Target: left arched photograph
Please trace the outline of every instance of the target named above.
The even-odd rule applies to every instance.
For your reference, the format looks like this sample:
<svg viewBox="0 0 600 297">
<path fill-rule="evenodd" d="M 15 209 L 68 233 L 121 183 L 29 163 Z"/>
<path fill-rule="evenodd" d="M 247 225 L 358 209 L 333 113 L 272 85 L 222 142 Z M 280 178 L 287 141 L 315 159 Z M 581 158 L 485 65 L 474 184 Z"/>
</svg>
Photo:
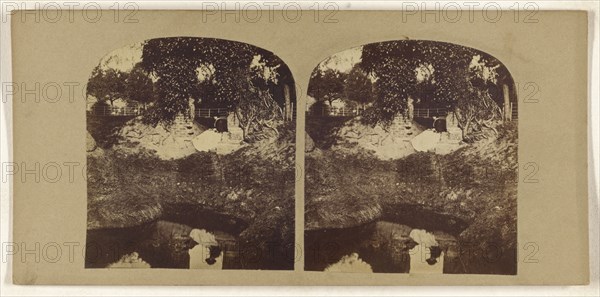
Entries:
<svg viewBox="0 0 600 297">
<path fill-rule="evenodd" d="M 87 87 L 87 233 L 85 268 L 146 268 L 294 270 L 294 209 L 296 105 L 295 83 L 289 67 L 272 52 L 246 43 L 210 38 L 173 37 L 152 39 L 122 47 L 107 54 L 91 72 Z"/>
</svg>

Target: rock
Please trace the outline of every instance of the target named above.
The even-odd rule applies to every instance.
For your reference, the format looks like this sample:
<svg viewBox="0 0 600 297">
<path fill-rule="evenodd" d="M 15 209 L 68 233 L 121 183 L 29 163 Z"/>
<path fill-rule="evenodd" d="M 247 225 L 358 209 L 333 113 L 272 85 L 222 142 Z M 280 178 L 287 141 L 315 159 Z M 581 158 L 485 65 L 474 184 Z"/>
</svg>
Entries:
<svg viewBox="0 0 600 297">
<path fill-rule="evenodd" d="M 192 139 L 192 143 L 194 147 L 197 151 L 202 151 L 206 152 L 211 151 L 216 151 L 216 148 L 219 142 L 221 142 L 222 134 L 217 132 L 213 129 L 209 129 Z"/>
<path fill-rule="evenodd" d="M 446 127 L 449 128 L 458 128 L 458 120 L 454 112 L 449 112 L 447 116 L 446 117 Z"/>
<path fill-rule="evenodd" d="M 440 140 L 440 134 L 435 132 L 432 130 L 426 130 L 421 133 L 415 137 L 410 141 L 415 150 L 421 152 L 426 152 L 435 150 L 435 148 Z"/>
<path fill-rule="evenodd" d="M 94 151 L 97 147 L 96 141 L 94 139 L 89 132 L 87 132 L 86 143 L 86 152 L 90 152 Z"/>
<path fill-rule="evenodd" d="M 425 152 L 433 152 L 440 155 L 445 155 L 455 151 L 461 147 L 460 134 L 461 136 L 460 128 L 449 128 L 447 132 L 437 133 L 432 129 L 424 131 L 415 137 L 410 142 L 416 151 Z"/>
<path fill-rule="evenodd" d="M 368 143 L 374 146 L 379 146 L 380 142 L 380 135 L 376 134 L 372 134 L 368 135 Z"/>
<path fill-rule="evenodd" d="M 393 136 L 392 135 L 389 135 L 382 137 L 381 142 L 381 146 L 383 147 L 390 146 L 395 144 L 395 140 Z"/>
<path fill-rule="evenodd" d="M 128 132 L 127 131 L 126 136 L 128 138 L 141 138 L 142 135 L 141 134 L 139 131 L 132 130 Z"/>
<path fill-rule="evenodd" d="M 243 130 L 240 126 L 240 123 L 236 116 L 234 112 L 230 112 L 227 116 L 226 118 L 227 124 L 227 128 L 229 133 L 228 136 L 230 140 L 235 141 L 242 141 L 244 140 L 243 135 Z"/>
<path fill-rule="evenodd" d="M 238 127 L 239 129 L 240 124 L 239 119 L 238 121 L 237 117 L 234 112 L 229 112 L 226 118 L 228 126 L 231 127 Z"/>
<path fill-rule="evenodd" d="M 345 137 L 350 138 L 356 139 L 360 138 L 360 134 L 355 131 L 351 130 L 350 130 L 345 133 L 344 134 Z"/>
<path fill-rule="evenodd" d="M 423 131 L 423 127 L 416 123 L 405 118 L 399 117 L 392 122 L 391 127 L 385 128 L 379 125 L 373 127 L 363 124 L 359 118 L 353 119 L 340 129 L 337 135 L 340 140 L 336 146 L 338 148 L 350 150 L 365 149 L 371 151 L 380 159 L 385 160 L 402 158 L 415 152 L 414 148 L 410 144 L 410 140 Z"/>
<path fill-rule="evenodd" d="M 176 133 L 176 125 L 166 128 L 160 123 L 155 127 L 142 123 L 140 118 L 130 120 L 118 133 L 122 140 L 115 148 L 124 152 L 134 154 L 144 151 L 153 151 L 161 159 L 166 160 L 179 159 L 190 155 L 196 152 L 191 142 L 192 137 L 188 136 L 186 131 L 184 134 Z M 206 129 L 200 125 L 193 123 L 191 128 L 185 130 L 194 134 L 199 134 Z"/>
<path fill-rule="evenodd" d="M 305 131 L 305 152 L 310 152 L 314 151 L 315 147 L 315 145 L 313 140 Z"/>
<path fill-rule="evenodd" d="M 235 141 L 242 141 L 244 140 L 243 135 L 243 129 L 236 126 L 229 126 L 228 129 L 229 129 L 229 133 L 228 136 L 230 140 Z"/>
<path fill-rule="evenodd" d="M 219 133 L 214 129 L 210 129 L 203 132 L 199 135 L 192 139 L 191 142 L 196 150 L 206 152 L 213 151 L 220 155 L 224 155 L 229 154 L 238 150 L 246 145 L 245 143 L 241 141 L 234 138 L 231 133 Z"/>
<path fill-rule="evenodd" d="M 449 127 L 447 128 L 448 138 L 448 142 L 454 143 L 458 143 L 462 141 L 462 131 L 460 128 L 456 127 Z"/>
</svg>

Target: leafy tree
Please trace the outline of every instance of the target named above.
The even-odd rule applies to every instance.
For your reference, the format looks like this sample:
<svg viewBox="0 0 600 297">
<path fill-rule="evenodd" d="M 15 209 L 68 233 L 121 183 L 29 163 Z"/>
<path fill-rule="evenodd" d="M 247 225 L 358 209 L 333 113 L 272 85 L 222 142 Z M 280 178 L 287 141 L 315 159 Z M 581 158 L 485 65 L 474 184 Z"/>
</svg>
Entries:
<svg viewBox="0 0 600 297">
<path fill-rule="evenodd" d="M 448 107 L 456 112 L 464 137 L 473 132 L 492 126 L 492 122 L 500 120 L 499 105 L 502 100 L 501 92 L 497 91 L 502 84 L 512 84 L 512 79 L 503 65 L 493 57 L 473 49 L 453 44 L 438 42 L 405 40 L 364 45 L 360 68 L 377 78 L 376 87 L 376 99 L 373 105 L 363 117 L 366 122 L 373 125 L 379 123 L 387 125 L 398 115 L 406 110 L 409 97 L 419 99 L 419 105 L 426 108 L 437 107 Z"/>
<path fill-rule="evenodd" d="M 114 101 L 125 96 L 125 82 L 127 78 L 127 74 L 123 72 L 113 69 L 102 70 L 98 65 L 93 71 L 91 77 L 88 82 L 87 89 L 87 93 L 95 97 L 101 101 L 108 101 L 112 107 L 114 102 Z"/>
<path fill-rule="evenodd" d="M 253 132 L 257 132 L 261 131 L 265 128 L 272 130 L 278 135 L 279 133 L 277 126 L 280 124 L 284 117 L 283 109 L 277 103 L 273 98 L 272 94 L 268 90 L 255 85 L 249 78 L 245 80 L 240 80 L 240 87 L 249 91 L 246 95 L 246 97 L 235 105 L 234 110 L 242 128 L 244 140 L 251 141 L 250 136 Z"/>
<path fill-rule="evenodd" d="M 419 57 L 414 44 L 401 41 L 394 41 L 364 45 L 363 49 L 360 66 L 363 70 L 377 78 L 376 86 L 377 88 L 376 99 L 371 107 L 367 109 L 362 119 L 369 124 L 374 125 L 378 123 L 389 125 L 396 115 L 403 113 L 406 110 L 408 97 L 415 94 L 416 78 L 414 71 L 421 59 Z"/>
<path fill-rule="evenodd" d="M 91 111 L 90 109 L 91 114 L 96 115 L 103 115 L 106 111 L 110 107 L 106 101 L 96 101 L 91 107 Z"/>
<path fill-rule="evenodd" d="M 343 99 L 344 95 L 345 80 L 347 75 L 334 69 L 327 69 L 323 71 L 316 68 L 311 77 L 308 89 L 308 94 L 313 97 L 318 101 L 324 101 L 328 102 L 330 107 L 332 106 L 332 102 L 339 99 Z"/>
<path fill-rule="evenodd" d="M 199 83 L 194 68 L 190 65 L 189 61 L 172 57 L 166 57 L 161 61 L 165 64 L 160 65 L 160 76 L 156 83 L 156 96 L 161 100 L 156 100 L 154 104 L 147 110 L 147 114 L 142 118 L 147 122 L 153 124 L 164 123 L 168 125 L 172 123 L 175 118 L 178 114 L 187 114 L 189 106 L 188 101 L 189 97 L 197 98 Z"/>
<path fill-rule="evenodd" d="M 125 92 L 128 99 L 142 104 L 145 106 L 155 100 L 154 91 L 153 89 L 154 87 L 153 83 L 147 72 L 143 69 L 139 63 L 133 67 L 127 78 L 126 83 Z"/>
<path fill-rule="evenodd" d="M 154 88 L 159 99 L 149 108 L 148 113 L 144 118 L 148 123 L 154 124 L 161 123 L 170 124 L 178 113 L 187 114 L 189 98 L 215 105 L 232 108 L 243 123 L 245 132 L 255 131 L 264 127 L 269 128 L 283 117 L 282 113 L 267 111 L 274 110 L 285 103 L 276 100 L 272 95 L 272 88 L 279 83 L 279 70 L 283 62 L 271 52 L 243 43 L 207 38 L 162 38 L 150 40 L 144 46 L 141 64 L 145 71 L 158 77 Z"/>
<path fill-rule="evenodd" d="M 473 133 L 481 131 L 485 128 L 492 129 L 495 133 L 494 123 L 501 118 L 502 114 L 499 104 L 493 99 L 485 79 L 480 77 L 479 72 L 466 70 L 462 75 L 456 77 L 467 77 L 467 79 L 455 79 L 455 91 L 458 95 L 456 102 L 453 105 L 456 116 L 463 133 L 463 139 L 467 140 L 471 140 Z"/>
<path fill-rule="evenodd" d="M 326 114 L 328 110 L 328 106 L 326 102 L 324 101 L 315 101 L 309 108 L 308 110 L 309 114 L 314 115 L 324 115 Z"/>
<path fill-rule="evenodd" d="M 362 106 L 372 102 L 374 98 L 373 88 L 373 84 L 371 80 L 363 70 L 358 67 L 354 67 L 349 73 L 347 79 L 346 77 L 344 92 L 345 90 L 345 97 L 349 100 L 353 101 Z"/>
</svg>

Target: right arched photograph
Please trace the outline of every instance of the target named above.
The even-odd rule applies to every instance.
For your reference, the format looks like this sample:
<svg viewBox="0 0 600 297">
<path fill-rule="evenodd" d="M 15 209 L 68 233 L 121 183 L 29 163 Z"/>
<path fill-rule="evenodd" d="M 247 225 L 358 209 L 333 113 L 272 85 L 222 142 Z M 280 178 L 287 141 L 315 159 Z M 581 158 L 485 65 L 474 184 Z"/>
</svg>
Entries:
<svg viewBox="0 0 600 297">
<path fill-rule="evenodd" d="M 489 53 L 458 44 L 435 41 L 408 39 L 367 44 L 336 53 L 320 62 L 313 70 L 308 87 L 306 114 L 305 181 L 305 271 L 433 274 L 485 274 L 516 275 L 517 266 L 518 103 L 515 82 L 506 65 Z"/>
</svg>

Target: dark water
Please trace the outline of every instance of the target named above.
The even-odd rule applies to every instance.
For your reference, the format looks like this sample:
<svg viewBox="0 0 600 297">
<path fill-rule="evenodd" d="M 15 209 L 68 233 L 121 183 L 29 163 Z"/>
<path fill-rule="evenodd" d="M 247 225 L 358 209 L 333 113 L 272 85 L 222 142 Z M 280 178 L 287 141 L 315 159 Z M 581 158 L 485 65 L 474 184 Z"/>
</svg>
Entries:
<svg viewBox="0 0 600 297">
<path fill-rule="evenodd" d="M 454 237 L 446 233 L 438 231 L 432 232 L 431 237 L 435 236 L 438 253 L 433 255 L 436 263 L 430 265 L 426 260 L 432 257 L 432 252 L 429 246 L 425 243 L 418 244 L 410 235 L 413 228 L 409 226 L 382 221 L 352 228 L 309 231 L 305 233 L 306 256 L 305 265 L 306 270 L 313 271 L 339 271 L 341 265 L 344 272 L 364 272 L 369 269 L 376 273 L 405 273 L 424 270 L 441 273 L 446 267 L 445 263 L 452 262 L 453 250 L 456 245 L 456 241 Z M 355 267 L 347 267 L 348 263 Z"/>
<path fill-rule="evenodd" d="M 130 266 L 137 267 L 190 269 L 190 248 L 193 254 L 202 257 L 209 257 L 210 252 L 206 250 L 196 254 L 198 244 L 189 235 L 194 228 L 204 230 L 215 236 L 218 243 L 218 250 L 222 253 L 217 262 L 222 269 L 245 269 L 286 270 L 293 269 L 294 249 L 276 242 L 264 242 L 259 238 L 249 242 L 242 242 L 239 235 L 248 228 L 248 224 L 237 218 L 198 207 L 186 205 L 170 205 L 163 208 L 165 215 L 160 220 L 131 228 L 87 230 L 85 268 L 106 268 L 114 264 L 136 262 Z"/>
<path fill-rule="evenodd" d="M 305 231 L 305 245 L 306 251 L 305 270 L 312 271 L 361 272 L 388 273 L 433 273 L 456 274 L 489 274 L 512 275 L 516 274 L 517 268 L 517 254 L 515 249 L 507 249 L 501 244 L 492 244 L 483 249 L 479 243 L 459 242 L 455 233 L 450 232 L 448 226 L 443 226 L 439 228 L 422 228 L 416 229 L 406 225 L 384 221 L 380 221 L 352 228 Z"/>
<path fill-rule="evenodd" d="M 186 206 L 173 206 L 164 212 L 170 214 L 157 221 L 130 228 L 88 230 L 86 249 L 86 268 L 105 268 L 114 263 L 122 262 L 123 258 L 139 257 L 147 265 L 138 266 L 149 266 L 153 268 L 176 268 L 185 269 L 189 268 L 190 258 L 188 251 L 198 245 L 189 235 L 193 229 L 202 229 L 214 235 L 218 244 L 218 248 L 222 253 L 222 269 L 241 269 L 245 267 L 238 257 L 239 251 L 238 234 L 247 227 L 245 223 L 232 217 L 199 208 Z"/>
</svg>

